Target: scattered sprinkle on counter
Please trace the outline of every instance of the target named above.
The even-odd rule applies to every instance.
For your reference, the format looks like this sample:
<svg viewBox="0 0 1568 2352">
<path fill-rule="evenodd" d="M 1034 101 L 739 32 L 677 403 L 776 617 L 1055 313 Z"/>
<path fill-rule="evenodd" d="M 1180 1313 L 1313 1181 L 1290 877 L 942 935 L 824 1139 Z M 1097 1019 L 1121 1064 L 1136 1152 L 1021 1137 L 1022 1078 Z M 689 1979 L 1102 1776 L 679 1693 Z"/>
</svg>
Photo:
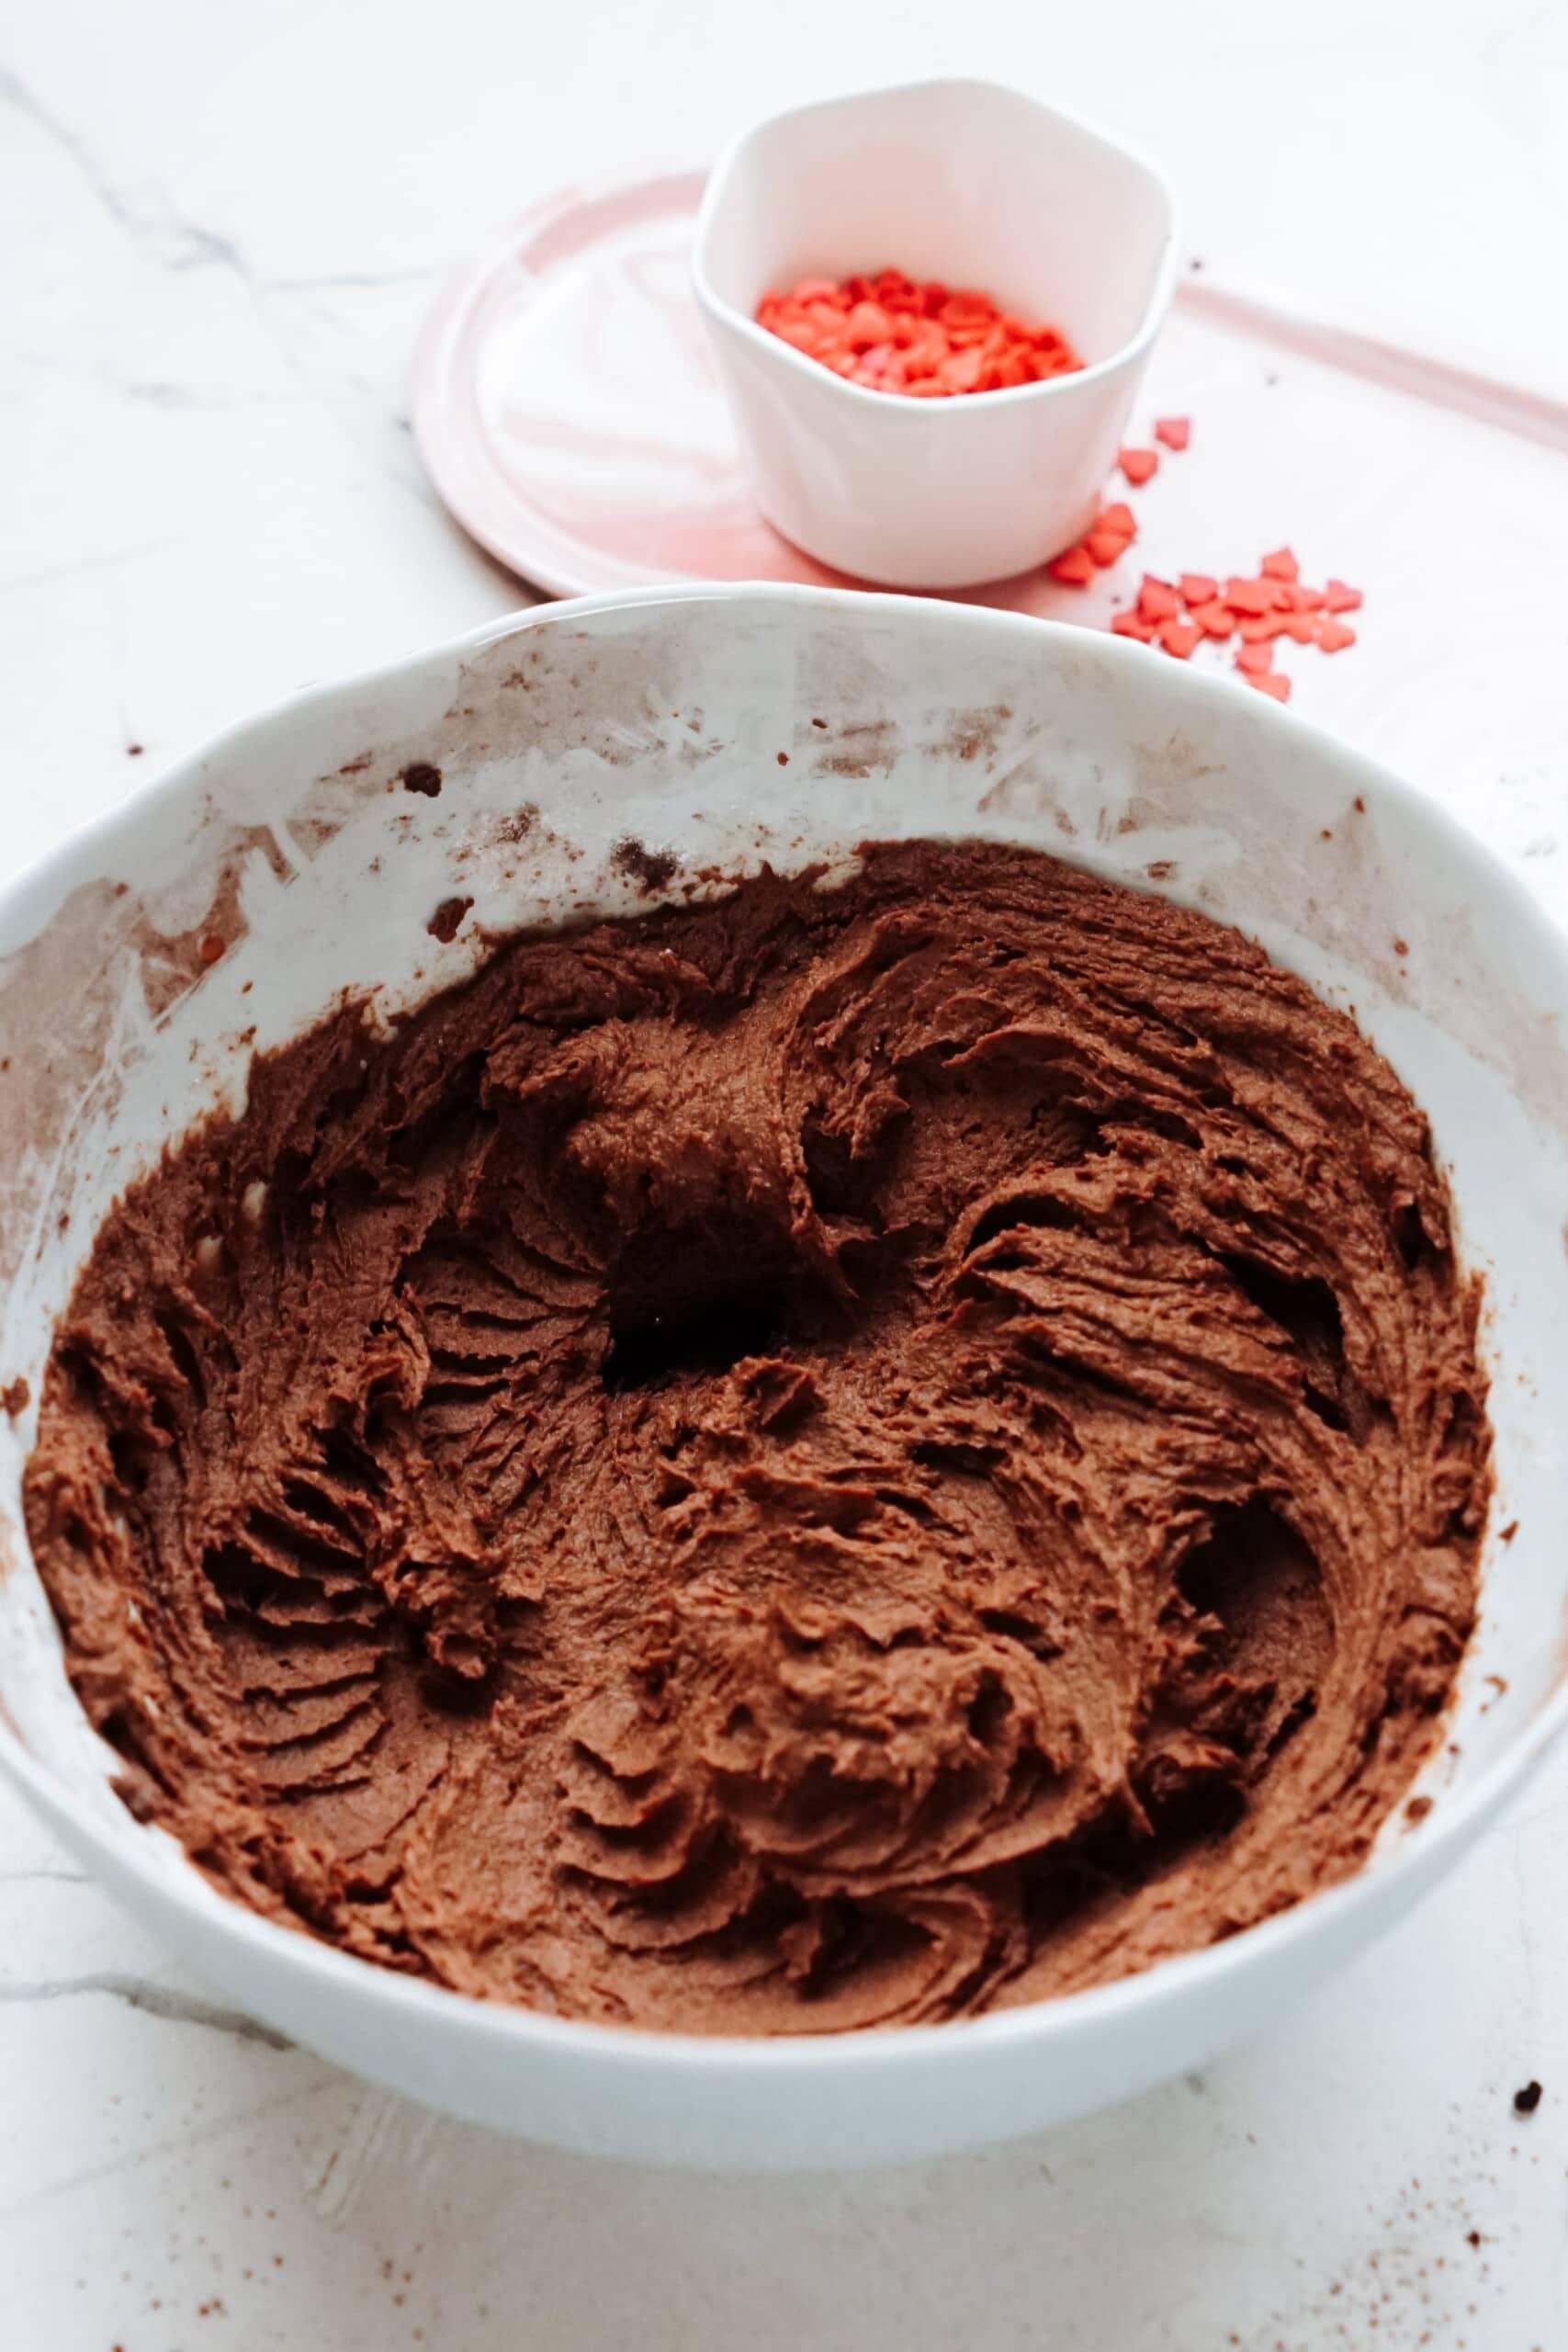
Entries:
<svg viewBox="0 0 1568 2352">
<path fill-rule="evenodd" d="M 1292 548 L 1283 545 L 1261 555 L 1255 573 L 1219 577 L 1183 571 L 1173 582 L 1145 573 L 1134 604 L 1113 614 L 1111 632 L 1154 647 L 1179 660 L 1188 660 L 1204 640 L 1239 640 L 1234 664 L 1240 680 L 1282 703 L 1290 698 L 1292 681 L 1274 663 L 1274 644 L 1281 638 L 1333 654 L 1355 645 L 1358 633 L 1337 616 L 1361 607 L 1362 591 L 1333 576 L 1320 588 L 1302 580 L 1299 558 Z M 1102 507 L 1082 537 L 1046 567 L 1052 579 L 1072 587 L 1088 587 L 1100 571 L 1116 562 L 1138 536 L 1131 508 L 1121 503 Z M 1134 488 L 1147 484 L 1159 467 L 1158 448 L 1128 446 L 1118 452 L 1117 468 Z M 1191 419 L 1184 416 L 1156 419 L 1151 436 L 1163 449 L 1179 453 L 1190 447 Z"/>
</svg>

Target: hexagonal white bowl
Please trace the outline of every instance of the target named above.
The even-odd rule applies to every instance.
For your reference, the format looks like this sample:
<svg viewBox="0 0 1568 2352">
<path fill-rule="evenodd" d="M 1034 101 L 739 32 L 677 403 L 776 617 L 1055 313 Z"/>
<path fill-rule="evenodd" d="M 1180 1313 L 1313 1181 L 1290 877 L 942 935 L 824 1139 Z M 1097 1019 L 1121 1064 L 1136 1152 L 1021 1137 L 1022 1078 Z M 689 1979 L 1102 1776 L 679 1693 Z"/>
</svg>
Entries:
<svg viewBox="0 0 1568 2352">
<path fill-rule="evenodd" d="M 1028 571 L 1078 537 L 1096 510 L 1171 290 L 1176 242 L 1169 190 L 1146 163 L 1025 94 L 978 80 L 946 80 L 876 90 L 795 107 L 749 130 L 717 164 L 706 189 L 693 248 L 693 286 L 765 514 L 776 528 L 819 560 L 853 575 L 899 587 L 940 590 Z M 1087 364 L 1075 374 L 983 395 L 921 401 L 848 383 L 755 322 L 762 292 L 808 276 L 867 273 L 891 265 L 915 277 L 987 288 L 1005 306 L 1063 329 Z"/>
<path fill-rule="evenodd" d="M 1463 1248 L 1485 1275 L 1498 1491 L 1483 1583 L 1483 1612 L 1420 1825 L 1395 1822 L 1360 1875 L 1256 1929 L 1100 1990 L 948 2026 L 765 2043 L 626 2032 L 476 2002 L 353 1960 L 220 1896 L 162 1831 L 135 1823 L 109 1789 L 116 1759 L 90 1731 L 63 1675 L 57 1634 L 26 1547 L 17 1487 L 37 1408 L 0 1428 L 0 1761 L 69 1848 L 240 2005 L 327 2056 L 455 2114 L 597 2154 L 733 2166 L 903 2159 L 1048 2125 L 1200 2063 L 1298 1996 L 1396 1917 L 1455 1862 L 1559 1731 L 1568 1552 L 1559 1536 L 1567 1402 L 1568 948 L 1504 868 L 1415 791 L 1226 680 L 1198 677 L 1116 639 L 987 611 L 810 590 L 727 588 L 554 605 L 367 676 L 313 690 L 216 739 L 0 893 L 0 1375 L 39 1385 L 54 1318 L 111 1197 L 206 1110 L 242 1102 L 252 1052 L 285 1042 L 349 989 L 402 1007 L 466 975 L 484 951 L 478 933 L 644 904 L 613 854 L 628 834 L 674 860 L 669 893 L 714 889 L 701 875 L 847 861 L 868 836 L 979 836 L 1029 842 L 1236 923 L 1358 1018 L 1425 1102 L 1451 1176 Z M 472 898 L 474 917 L 445 945 L 426 927 L 449 896 Z M 437 797 L 401 786 L 417 761 L 442 770 Z"/>
</svg>

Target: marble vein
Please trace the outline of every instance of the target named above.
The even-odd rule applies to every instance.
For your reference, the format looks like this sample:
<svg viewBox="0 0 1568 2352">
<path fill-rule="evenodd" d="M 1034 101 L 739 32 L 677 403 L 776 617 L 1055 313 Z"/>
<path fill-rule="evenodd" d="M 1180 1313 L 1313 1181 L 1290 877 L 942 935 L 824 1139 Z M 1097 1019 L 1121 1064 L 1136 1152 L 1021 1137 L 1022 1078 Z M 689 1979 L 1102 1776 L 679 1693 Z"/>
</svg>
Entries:
<svg viewBox="0 0 1568 2352">
<path fill-rule="evenodd" d="M 256 2042 L 281 2052 L 295 2047 L 288 2038 L 242 2013 L 159 1985 L 145 1978 L 111 1971 L 93 1971 L 77 1976 L 0 1982 L 0 2003 L 42 2002 L 96 1994 L 119 2001 L 132 2008 L 164 2020 L 197 2025 L 243 2041 Z"/>
<path fill-rule="evenodd" d="M 128 564 L 188 542 L 189 535 L 177 534 L 64 564 L 48 567 L 28 573 L 0 580 L 0 597 Z"/>
<path fill-rule="evenodd" d="M 228 238 L 184 216 L 171 203 L 165 190 L 154 181 L 129 190 L 117 184 L 83 138 L 54 115 L 14 73 L 0 67 L 0 100 L 35 127 L 68 161 L 109 218 L 122 230 L 143 258 L 163 268 L 178 271 L 215 266 L 231 268 L 248 280 L 249 272 L 237 246 Z"/>
<path fill-rule="evenodd" d="M 56 2180 L 49 2181 L 0 2206 L 0 2226 L 52 2203 L 73 2192 L 132 2169 L 150 2168 L 165 2155 L 180 2155 L 217 2142 L 262 2119 L 304 2106 L 339 2089 L 341 2078 L 334 2070 L 300 2087 L 291 2087 L 232 2109 L 205 2124 L 194 2127 L 188 2124 L 153 2139 L 138 2143 L 98 2163 L 82 2166 Z"/>
<path fill-rule="evenodd" d="M 258 289 L 269 293 L 292 293 L 345 289 L 355 290 L 376 289 L 428 281 L 434 273 L 430 266 L 419 266 L 376 271 L 350 271 L 320 275 L 267 277 L 255 280 Z"/>
</svg>

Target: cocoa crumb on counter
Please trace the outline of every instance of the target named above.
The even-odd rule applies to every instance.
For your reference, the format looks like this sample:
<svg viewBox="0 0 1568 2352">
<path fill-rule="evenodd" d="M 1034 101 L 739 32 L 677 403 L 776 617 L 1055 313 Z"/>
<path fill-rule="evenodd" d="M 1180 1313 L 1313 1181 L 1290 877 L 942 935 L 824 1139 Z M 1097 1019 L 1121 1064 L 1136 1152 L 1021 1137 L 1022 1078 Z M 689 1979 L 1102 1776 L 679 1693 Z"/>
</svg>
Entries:
<svg viewBox="0 0 1568 2352">
<path fill-rule="evenodd" d="M 1532 2079 L 1514 2093 L 1513 2107 L 1516 2113 L 1522 2116 L 1531 2115 L 1537 2110 L 1542 2099 L 1543 2087 L 1540 2081 Z"/>
<path fill-rule="evenodd" d="M 442 770 L 428 762 L 417 762 L 410 764 L 402 773 L 400 780 L 405 791 L 433 798 L 439 797 L 443 783 Z"/>
</svg>

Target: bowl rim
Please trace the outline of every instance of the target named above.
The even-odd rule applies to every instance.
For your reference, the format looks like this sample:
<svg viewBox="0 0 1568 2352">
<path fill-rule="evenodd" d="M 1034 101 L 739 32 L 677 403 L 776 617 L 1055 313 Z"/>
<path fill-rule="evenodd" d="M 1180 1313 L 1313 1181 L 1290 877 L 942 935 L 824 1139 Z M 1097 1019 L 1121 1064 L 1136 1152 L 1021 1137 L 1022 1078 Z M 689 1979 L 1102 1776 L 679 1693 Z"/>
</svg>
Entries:
<svg viewBox="0 0 1568 2352">
<path fill-rule="evenodd" d="M 803 102 L 761 119 L 729 141 L 708 173 L 693 234 L 689 277 L 697 303 L 706 315 L 818 388 L 827 385 L 852 405 L 865 402 L 894 416 L 993 413 L 1028 402 L 1073 397 L 1137 364 L 1153 345 L 1171 300 L 1179 258 L 1174 194 L 1164 174 L 1140 153 L 1069 113 L 1013 85 L 983 75 L 917 76 Z M 1040 381 L 940 401 L 919 401 L 907 393 L 876 390 L 848 381 L 765 328 L 716 288 L 707 270 L 707 248 L 739 159 L 758 139 L 779 125 L 806 116 L 829 114 L 918 91 L 978 93 L 1019 102 L 1050 123 L 1070 129 L 1146 177 L 1164 214 L 1163 238 L 1149 294 L 1139 325 L 1111 354 L 1083 368 Z"/>
<path fill-rule="evenodd" d="M 1393 1845 L 1378 1848 L 1354 1874 L 1217 1943 L 1175 1955 L 1100 1985 L 941 2023 L 776 2037 L 694 2034 L 556 2016 L 513 2002 L 490 2001 L 380 1966 L 265 1917 L 210 1884 L 169 1833 L 126 1818 L 112 1835 L 88 1803 L 32 1755 L 0 1703 L 0 1772 L 113 1891 L 132 1881 L 155 1917 L 166 1906 L 258 1960 L 262 1977 L 290 1977 L 302 1995 L 316 1984 L 412 2030 L 483 2037 L 525 2059 L 530 2051 L 592 2072 L 638 2068 L 664 2080 L 718 2076 L 740 2087 L 801 2075 L 844 2087 L 912 2063 L 961 2075 L 973 2057 L 1014 2050 L 1042 2056 L 1202 1985 L 1221 1986 L 1293 1941 L 1327 1935 L 1409 1878 L 1432 1885 L 1568 1728 L 1568 1673 L 1563 1673 L 1533 1714 L 1468 1788 L 1447 1795 Z M 1143 648 L 1081 625 L 931 597 L 766 582 L 615 590 L 517 609 L 439 642 L 285 695 L 208 737 L 0 885 L 0 923 L 29 900 L 58 907 L 88 855 L 101 854 L 150 811 L 198 794 L 213 762 L 286 720 L 297 721 L 425 672 L 435 673 L 524 630 L 622 611 L 711 604 L 807 608 L 944 623 L 976 639 L 1028 640 L 1042 657 L 1098 661 L 1110 679 L 1149 658 Z M 1292 741 L 1339 770 L 1348 790 L 1404 810 L 1485 870 L 1517 922 L 1545 943 L 1568 975 L 1568 941 L 1501 858 L 1432 798 L 1322 727 L 1260 701 L 1247 715 L 1263 737 Z M 1163 684 L 1175 705 L 1231 708 L 1232 681 L 1172 667 Z M 17 1523 L 14 1541 L 30 1561 L 25 1528 Z"/>
</svg>

